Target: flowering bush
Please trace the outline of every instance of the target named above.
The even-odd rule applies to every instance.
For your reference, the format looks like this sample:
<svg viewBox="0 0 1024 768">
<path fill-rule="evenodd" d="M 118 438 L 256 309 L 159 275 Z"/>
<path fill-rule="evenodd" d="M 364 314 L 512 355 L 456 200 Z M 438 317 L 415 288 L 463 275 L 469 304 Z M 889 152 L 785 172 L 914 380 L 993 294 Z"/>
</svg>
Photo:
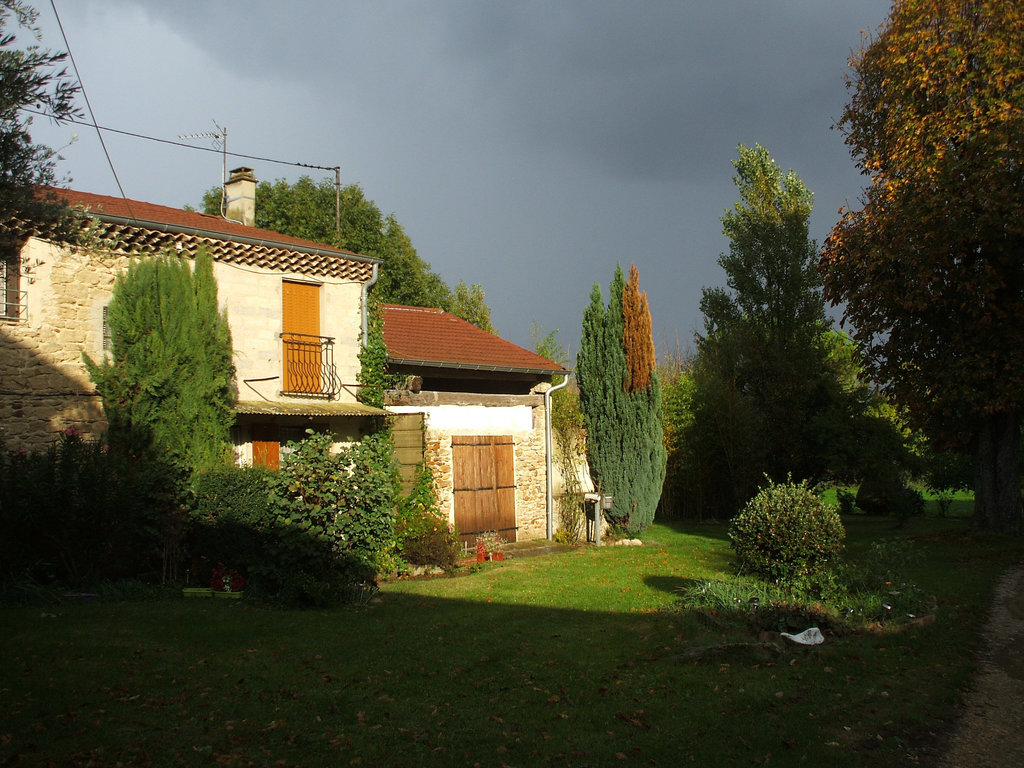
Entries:
<svg viewBox="0 0 1024 768">
<path fill-rule="evenodd" d="M 229 569 L 222 563 L 218 563 L 217 567 L 211 572 L 210 587 L 216 591 L 231 592 L 238 592 L 243 591 L 246 583 L 244 578 L 237 570 Z"/>
</svg>

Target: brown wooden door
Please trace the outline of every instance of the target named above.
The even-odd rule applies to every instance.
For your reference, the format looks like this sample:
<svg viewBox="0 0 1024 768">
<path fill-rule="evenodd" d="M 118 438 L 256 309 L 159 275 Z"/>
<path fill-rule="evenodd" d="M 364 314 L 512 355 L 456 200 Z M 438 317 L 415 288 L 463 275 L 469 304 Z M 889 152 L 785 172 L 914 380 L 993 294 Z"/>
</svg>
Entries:
<svg viewBox="0 0 1024 768">
<path fill-rule="evenodd" d="M 278 425 L 271 423 L 253 424 L 252 431 L 252 442 L 253 462 L 254 466 L 263 466 L 275 469 L 279 467 L 280 446 Z"/>
<path fill-rule="evenodd" d="M 452 447 L 455 523 L 463 540 L 471 544 L 477 535 L 485 531 L 496 531 L 507 541 L 516 541 L 514 445 L 512 436 L 453 436 Z"/>
<path fill-rule="evenodd" d="M 283 306 L 282 329 L 284 336 L 284 368 L 283 375 L 285 392 L 307 391 L 320 392 L 320 377 L 319 356 L 311 354 L 309 350 L 320 346 L 311 344 L 312 338 L 301 341 L 293 337 L 289 339 L 290 333 L 311 337 L 320 337 L 320 286 L 311 284 L 283 281 Z"/>
</svg>

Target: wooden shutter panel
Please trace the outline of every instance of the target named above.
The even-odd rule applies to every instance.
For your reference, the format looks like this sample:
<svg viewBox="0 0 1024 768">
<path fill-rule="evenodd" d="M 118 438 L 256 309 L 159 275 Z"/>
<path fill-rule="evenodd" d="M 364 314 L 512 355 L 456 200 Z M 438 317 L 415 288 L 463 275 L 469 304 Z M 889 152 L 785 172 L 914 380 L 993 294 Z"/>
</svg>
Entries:
<svg viewBox="0 0 1024 768">
<path fill-rule="evenodd" d="M 289 333 L 316 337 L 320 336 L 320 286 L 306 283 L 283 281 L 283 310 L 282 321 L 284 361 L 283 379 L 285 392 L 293 392 L 298 390 L 316 392 L 320 389 L 319 356 L 310 350 L 319 350 L 318 345 L 311 344 L 309 339 L 302 341 L 293 337 L 289 338 Z"/>
</svg>

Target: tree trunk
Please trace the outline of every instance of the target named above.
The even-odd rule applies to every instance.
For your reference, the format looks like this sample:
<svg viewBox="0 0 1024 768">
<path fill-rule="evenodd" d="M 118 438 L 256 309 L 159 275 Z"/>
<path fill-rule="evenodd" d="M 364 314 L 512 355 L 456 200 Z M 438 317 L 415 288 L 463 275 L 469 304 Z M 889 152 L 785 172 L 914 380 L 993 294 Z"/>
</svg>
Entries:
<svg viewBox="0 0 1024 768">
<path fill-rule="evenodd" d="M 975 478 L 975 501 L 974 528 L 980 532 L 999 533 L 1021 535 L 1020 462 L 1020 437 L 1021 417 L 1018 412 L 990 414 L 982 419 L 977 439 Z"/>
</svg>

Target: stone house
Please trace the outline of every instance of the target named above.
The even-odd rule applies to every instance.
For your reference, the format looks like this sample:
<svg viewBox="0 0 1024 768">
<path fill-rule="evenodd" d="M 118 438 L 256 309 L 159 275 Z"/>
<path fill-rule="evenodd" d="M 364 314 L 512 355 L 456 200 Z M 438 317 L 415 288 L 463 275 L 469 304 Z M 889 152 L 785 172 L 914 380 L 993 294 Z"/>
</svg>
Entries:
<svg viewBox="0 0 1024 768">
<path fill-rule="evenodd" d="M 101 436 L 106 426 L 101 406 L 82 360 L 83 353 L 98 361 L 110 344 L 104 317 L 115 279 L 135 259 L 170 251 L 190 260 L 201 247 L 211 254 L 221 307 L 226 310 L 233 338 L 238 404 L 233 436 L 239 461 L 276 466 L 281 445 L 302 436 L 308 427 L 331 431 L 338 442 L 354 440 L 378 426 L 385 412 L 356 402 L 359 347 L 366 327 L 367 292 L 376 280 L 380 261 L 254 227 L 255 179 L 250 168 L 234 170 L 227 187 L 228 219 L 120 198 L 63 190 L 56 191 L 71 205 L 87 210 L 92 220 L 83 242 L 73 248 L 31 236 L 2 256 L 0 334 L 0 440 L 9 450 L 46 448 L 60 429 L 75 428 L 91 436 Z"/>
<path fill-rule="evenodd" d="M 552 536 L 551 501 L 547 392 L 554 376 L 568 372 L 556 363 L 480 329 L 439 309 L 392 305 L 383 306 L 383 331 L 391 372 L 406 376 L 404 387 L 386 392 L 386 410 L 404 416 L 396 418 L 396 439 L 402 442 L 404 433 L 414 437 L 405 464 L 415 463 L 421 456 L 433 470 L 438 487 L 440 505 L 467 544 L 482 531 L 496 530 L 508 541 L 543 538 Z"/>
<path fill-rule="evenodd" d="M 256 182 L 250 168 L 235 169 L 226 187 L 227 218 L 119 198 L 60 189 L 56 192 L 71 205 L 89 212 L 89 226 L 79 245 L 67 246 L 32 235 L 0 256 L 0 444 L 9 449 L 45 449 L 59 432 L 70 427 L 97 438 L 107 429 L 101 405 L 83 362 L 83 353 L 96 361 L 106 354 L 110 339 L 104 318 L 116 277 L 134 260 L 170 251 L 190 260 L 201 247 L 211 254 L 220 303 L 231 326 L 238 398 L 233 436 L 238 462 L 277 466 L 282 445 L 312 429 L 331 432 L 337 442 L 351 442 L 379 426 L 390 413 L 408 473 L 424 457 L 438 479 L 441 507 L 469 541 L 478 532 L 498 529 L 507 540 L 539 538 L 552 535 L 546 396 L 553 376 L 566 372 L 556 364 L 440 310 L 398 306 L 384 306 L 384 334 L 392 371 L 405 376 L 407 386 L 387 393 L 385 411 L 357 402 L 358 354 L 367 325 L 367 296 L 378 275 L 380 261 L 254 227 Z"/>
</svg>

